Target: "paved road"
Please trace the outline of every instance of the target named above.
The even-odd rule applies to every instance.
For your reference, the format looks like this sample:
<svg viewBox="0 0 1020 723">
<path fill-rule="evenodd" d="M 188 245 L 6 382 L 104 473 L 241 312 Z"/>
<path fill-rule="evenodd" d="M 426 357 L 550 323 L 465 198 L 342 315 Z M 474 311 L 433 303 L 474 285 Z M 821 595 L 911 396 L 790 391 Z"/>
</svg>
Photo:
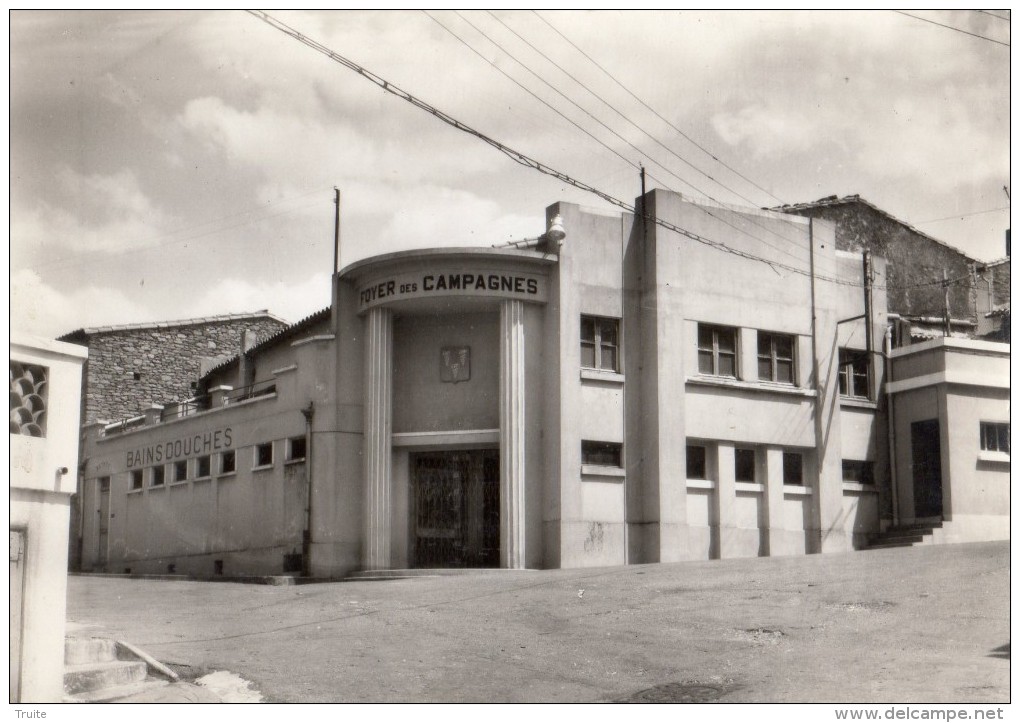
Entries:
<svg viewBox="0 0 1020 723">
<path fill-rule="evenodd" d="M 640 698 L 666 700 L 719 697 L 722 702 L 1005 702 L 1009 701 L 1009 543 L 981 543 L 816 556 L 702 562 L 583 570 L 525 571 L 378 582 L 349 582 L 280 587 L 219 583 L 72 577 L 69 582 L 68 619 L 133 642 L 165 662 L 232 671 L 253 682 L 270 702 L 590 702 L 619 700 L 664 685 Z"/>
</svg>

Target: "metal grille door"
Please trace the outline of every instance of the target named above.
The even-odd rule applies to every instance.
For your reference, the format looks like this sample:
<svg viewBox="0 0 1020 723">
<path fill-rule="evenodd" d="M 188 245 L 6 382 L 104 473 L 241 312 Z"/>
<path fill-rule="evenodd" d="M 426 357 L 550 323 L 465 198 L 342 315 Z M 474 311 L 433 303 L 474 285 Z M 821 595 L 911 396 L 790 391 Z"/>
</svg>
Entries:
<svg viewBox="0 0 1020 723">
<path fill-rule="evenodd" d="M 420 568 L 453 567 L 497 567 L 499 558 L 499 475 L 498 452 L 491 450 L 417 453 L 412 459 L 414 498 L 412 517 L 414 540 L 414 566 Z"/>
</svg>

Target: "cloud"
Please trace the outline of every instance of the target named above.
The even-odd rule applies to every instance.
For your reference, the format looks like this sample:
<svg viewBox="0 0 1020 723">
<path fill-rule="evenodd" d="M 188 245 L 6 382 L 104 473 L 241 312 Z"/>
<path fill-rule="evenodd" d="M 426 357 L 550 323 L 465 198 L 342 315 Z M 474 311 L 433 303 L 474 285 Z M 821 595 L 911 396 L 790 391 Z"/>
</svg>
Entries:
<svg viewBox="0 0 1020 723">
<path fill-rule="evenodd" d="M 57 189 L 50 199 L 39 199 L 31 208 L 12 204 L 11 223 L 11 244 L 29 259 L 51 261 L 53 253 L 65 252 L 110 253 L 154 245 L 168 224 L 167 219 L 141 189 L 135 176 L 130 170 L 122 170 L 114 174 L 79 174 L 66 166 L 56 172 Z"/>
<path fill-rule="evenodd" d="M 68 291 L 61 291 L 45 283 L 38 274 L 31 270 L 23 269 L 11 274 L 10 290 L 11 326 L 20 331 L 46 337 L 55 337 L 81 327 L 146 321 L 154 319 L 151 311 L 128 296 L 118 289 L 87 285 Z"/>
<path fill-rule="evenodd" d="M 180 305 L 182 316 L 186 318 L 217 314 L 234 313 L 265 309 L 291 322 L 296 321 L 331 304 L 331 278 L 327 272 L 320 272 L 295 282 L 244 279 L 233 277 L 228 277 L 208 286 L 203 294 Z"/>
</svg>

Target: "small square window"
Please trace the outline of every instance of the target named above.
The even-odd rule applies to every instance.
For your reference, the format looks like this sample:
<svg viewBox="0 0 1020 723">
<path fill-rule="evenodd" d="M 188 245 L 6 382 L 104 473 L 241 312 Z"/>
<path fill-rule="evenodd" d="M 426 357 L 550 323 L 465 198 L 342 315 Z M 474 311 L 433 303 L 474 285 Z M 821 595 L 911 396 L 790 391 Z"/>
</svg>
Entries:
<svg viewBox="0 0 1020 723">
<path fill-rule="evenodd" d="M 188 462 L 186 461 L 181 461 L 175 462 L 173 466 L 174 470 L 174 481 L 177 482 L 186 481 L 188 478 Z"/>
<path fill-rule="evenodd" d="M 267 467 L 273 465 L 273 446 L 272 442 L 257 444 L 255 450 L 255 467 Z"/>
<path fill-rule="evenodd" d="M 305 459 L 306 455 L 306 439 L 303 435 L 299 437 L 293 437 L 288 440 L 288 450 L 287 461 L 296 461 Z"/>
<path fill-rule="evenodd" d="M 130 473 L 130 488 L 133 490 L 138 490 L 143 488 L 143 470 L 132 470 Z"/>
<path fill-rule="evenodd" d="M 229 450 L 221 453 L 220 460 L 220 473 L 225 474 L 234 473 L 236 470 L 236 454 L 234 450 Z"/>
<path fill-rule="evenodd" d="M 159 466 L 151 467 L 151 481 L 150 486 L 162 486 L 165 482 L 165 467 L 161 465 Z"/>
<path fill-rule="evenodd" d="M 135 381 L 140 381 L 141 379 L 141 373 L 139 372 L 132 372 L 132 379 Z"/>
<path fill-rule="evenodd" d="M 783 457 L 783 482 L 787 485 L 803 485 L 803 462 L 802 455 L 798 453 L 784 452 Z"/>
<path fill-rule="evenodd" d="M 874 485 L 874 463 L 869 461 L 846 460 L 842 460 L 842 478 L 844 482 L 851 482 L 869 485 Z"/>
<path fill-rule="evenodd" d="M 698 445 L 687 445 L 686 450 L 686 478 L 703 480 L 707 478 L 707 456 L 705 447 Z"/>
<path fill-rule="evenodd" d="M 211 457 L 207 455 L 196 458 L 196 478 L 200 478 L 209 477 L 211 473 Z"/>
<path fill-rule="evenodd" d="M 1010 429 L 1008 423 L 980 422 L 981 450 L 999 452 L 1010 455 Z"/>
<path fill-rule="evenodd" d="M 731 377 L 735 378 L 737 374 L 737 362 L 736 329 L 698 324 L 698 367 L 699 373 L 707 375 Z"/>
<path fill-rule="evenodd" d="M 619 372 L 619 319 L 590 316 L 581 316 L 581 366 L 584 368 L 615 372 Z"/>
<path fill-rule="evenodd" d="M 750 482 L 752 483 L 756 481 L 756 466 L 755 451 L 752 449 L 741 449 L 739 448 L 734 450 L 735 472 L 735 481 L 740 482 Z"/>
<path fill-rule="evenodd" d="M 758 380 L 791 384 L 795 384 L 794 363 L 794 336 L 762 332 L 758 332 Z"/>
<path fill-rule="evenodd" d="M 596 441 L 588 441 L 582 441 L 582 464 L 587 465 L 618 467 L 622 467 L 622 444 Z"/>
</svg>

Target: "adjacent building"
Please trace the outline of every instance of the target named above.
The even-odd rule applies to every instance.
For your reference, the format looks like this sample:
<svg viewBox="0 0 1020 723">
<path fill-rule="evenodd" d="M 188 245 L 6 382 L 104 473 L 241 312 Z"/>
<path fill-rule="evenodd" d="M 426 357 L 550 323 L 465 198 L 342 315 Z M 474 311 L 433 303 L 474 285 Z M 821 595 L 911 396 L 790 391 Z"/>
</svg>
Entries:
<svg viewBox="0 0 1020 723">
<path fill-rule="evenodd" d="M 537 239 L 497 248 L 432 248 L 371 257 L 338 272 L 330 306 L 207 371 L 179 404 L 149 406 L 133 419 L 86 427 L 83 568 L 122 572 L 169 572 L 202 576 L 292 573 L 338 578 L 360 570 L 450 567 L 550 568 L 843 551 L 859 548 L 887 526 L 921 517 L 909 492 L 910 463 L 898 425 L 929 419 L 909 393 L 934 384 L 946 400 L 969 399 L 983 411 L 984 398 L 955 372 L 941 381 L 929 378 L 923 350 L 894 359 L 897 388 L 885 383 L 892 344 L 887 296 L 895 291 L 892 271 L 878 254 L 839 249 L 835 222 L 774 211 L 740 210 L 691 202 L 658 189 L 638 200 L 641 209 L 662 223 L 560 203 L 547 208 L 549 230 Z M 998 499 L 976 508 L 957 493 L 942 515 L 1003 514 Z M 992 344 L 969 355 L 938 352 L 953 364 L 1008 354 L 1008 345 Z M 957 485 L 956 452 L 943 455 L 943 485 Z M 1002 422 L 1001 383 L 996 382 L 987 421 Z M 986 485 L 1002 486 L 1002 465 L 991 468 Z M 962 446 L 975 440 L 946 433 L 946 444 Z M 937 408 L 936 417 L 957 407 L 948 401 Z M 1002 373 L 993 360 L 984 381 Z"/>
<path fill-rule="evenodd" d="M 9 385 L 10 409 L 10 463 L 9 492 L 10 554 L 9 600 L 10 624 L 10 703 L 49 702 L 62 700 L 69 512 L 75 485 L 78 456 L 80 383 L 87 352 L 78 346 L 15 333 L 11 336 Z"/>
</svg>

